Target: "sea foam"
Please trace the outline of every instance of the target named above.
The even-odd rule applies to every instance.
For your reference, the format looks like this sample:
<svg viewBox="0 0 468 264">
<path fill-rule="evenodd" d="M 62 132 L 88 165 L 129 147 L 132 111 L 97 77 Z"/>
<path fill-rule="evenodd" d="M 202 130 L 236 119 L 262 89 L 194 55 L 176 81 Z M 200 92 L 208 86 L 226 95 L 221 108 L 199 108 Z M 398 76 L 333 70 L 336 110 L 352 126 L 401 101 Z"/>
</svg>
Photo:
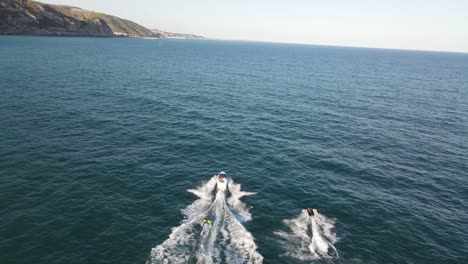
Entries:
<svg viewBox="0 0 468 264">
<path fill-rule="evenodd" d="M 241 186 L 228 179 L 228 185 L 230 196 L 225 192 L 215 191 L 216 183 L 216 175 L 206 183 L 195 189 L 187 190 L 196 195 L 198 199 L 181 211 L 186 217 L 179 226 L 174 228 L 166 241 L 152 249 L 150 257 L 146 264 L 161 263 L 263 263 L 263 258 L 257 251 L 257 247 L 252 236 L 241 223 L 251 220 L 251 215 L 247 206 L 239 199 L 244 196 L 256 194 L 241 191 Z M 200 221 L 205 218 L 212 219 L 213 223 L 209 225 L 201 225 Z"/>
<path fill-rule="evenodd" d="M 310 217 L 306 210 L 302 210 L 300 215 L 296 218 L 289 220 L 283 220 L 284 224 L 290 229 L 287 231 L 276 231 L 275 234 L 281 237 L 281 243 L 287 252 L 284 255 L 303 260 L 326 259 L 338 258 L 338 253 L 334 245 L 337 240 L 336 235 L 333 230 L 335 225 L 335 219 L 330 219 L 319 213 L 314 208 L 314 216 Z"/>
</svg>

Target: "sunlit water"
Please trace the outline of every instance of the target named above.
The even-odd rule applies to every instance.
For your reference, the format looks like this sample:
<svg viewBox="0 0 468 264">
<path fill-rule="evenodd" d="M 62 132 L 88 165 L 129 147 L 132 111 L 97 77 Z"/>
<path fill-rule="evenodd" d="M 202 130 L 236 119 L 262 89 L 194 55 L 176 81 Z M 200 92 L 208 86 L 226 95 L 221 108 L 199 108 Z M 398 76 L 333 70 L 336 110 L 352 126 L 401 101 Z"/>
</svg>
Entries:
<svg viewBox="0 0 468 264">
<path fill-rule="evenodd" d="M 247 262 L 280 263 L 468 263 L 468 253 L 468 55 L 462 54 L 201 40 L 168 40 L 32 37 L 0 37 L 0 263 L 142 263 L 156 259 L 159 251 L 174 261 L 180 252 L 192 262 L 242 260 Z M 214 220 L 213 229 L 204 231 L 198 221 L 184 231 L 192 238 L 187 248 L 175 247 L 170 235 L 192 218 L 194 222 L 208 207 Z M 200 192 L 220 170 L 225 170 L 239 188 L 219 199 L 211 191 L 207 197 Z M 314 223 L 301 209 L 315 207 L 320 215 Z M 242 185 L 242 191 L 257 194 L 233 198 Z M 315 227 L 321 236 L 311 237 Z"/>
</svg>

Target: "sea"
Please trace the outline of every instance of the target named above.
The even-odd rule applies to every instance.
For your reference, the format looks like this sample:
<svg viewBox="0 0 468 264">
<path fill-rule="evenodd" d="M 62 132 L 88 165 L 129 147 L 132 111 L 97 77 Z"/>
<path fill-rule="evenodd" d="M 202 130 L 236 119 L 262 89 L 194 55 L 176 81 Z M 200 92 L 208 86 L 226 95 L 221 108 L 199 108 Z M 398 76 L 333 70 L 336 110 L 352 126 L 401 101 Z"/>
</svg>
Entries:
<svg viewBox="0 0 468 264">
<path fill-rule="evenodd" d="M 0 264 L 125 263 L 412 263 L 468 263 L 468 54 L 456 53 L 211 40 L 0 36 Z M 217 174 L 222 171 L 227 175 L 227 192 L 221 192 L 217 186 Z M 306 214 L 305 208 L 315 208 L 313 217 Z M 213 224 L 202 224 L 205 218 Z"/>
</svg>

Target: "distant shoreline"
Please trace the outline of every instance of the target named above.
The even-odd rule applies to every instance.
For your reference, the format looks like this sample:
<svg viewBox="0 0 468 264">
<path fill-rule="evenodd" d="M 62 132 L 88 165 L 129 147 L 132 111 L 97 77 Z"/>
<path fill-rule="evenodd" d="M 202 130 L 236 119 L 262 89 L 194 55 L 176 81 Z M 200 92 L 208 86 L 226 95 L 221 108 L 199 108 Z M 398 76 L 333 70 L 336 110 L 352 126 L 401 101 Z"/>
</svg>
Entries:
<svg viewBox="0 0 468 264">
<path fill-rule="evenodd" d="M 214 40 L 216 39 L 204 38 L 193 38 L 171 37 L 151 37 L 129 36 L 121 36 L 117 35 L 111 36 L 104 36 L 82 35 L 76 35 L 54 34 L 8 34 L 0 33 L 0 36 L 20 36 L 41 37 L 59 37 L 88 38 L 97 38 L 118 39 L 150 39 L 159 40 L 170 39 L 191 40 Z"/>
<path fill-rule="evenodd" d="M 165 38 L 149 37 L 145 37 L 123 36 L 98 36 L 76 35 L 53 35 L 31 34 L 0 34 L 0 37 L 5 36 L 29 37 L 43 37 L 64 38 L 87 38 L 108 39 L 137 39 L 158 40 L 163 40 L 167 39 L 174 40 L 215 40 L 217 39 L 203 38 Z"/>
</svg>

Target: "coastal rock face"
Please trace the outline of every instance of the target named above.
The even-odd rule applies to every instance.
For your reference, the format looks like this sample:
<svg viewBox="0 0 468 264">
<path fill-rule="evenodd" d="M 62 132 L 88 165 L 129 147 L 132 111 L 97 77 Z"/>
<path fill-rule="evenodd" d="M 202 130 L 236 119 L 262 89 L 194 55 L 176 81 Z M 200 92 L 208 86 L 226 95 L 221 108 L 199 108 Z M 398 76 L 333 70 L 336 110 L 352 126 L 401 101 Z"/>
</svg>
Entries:
<svg viewBox="0 0 468 264">
<path fill-rule="evenodd" d="M 2 0 L 0 3 L 0 34 L 19 34 L 42 35 L 57 35 L 80 36 L 113 36 L 113 32 L 105 20 L 98 18 L 85 20 L 81 20 L 74 17 L 65 15 L 58 10 L 53 6 L 31 1 L 26 1 Z"/>
<path fill-rule="evenodd" d="M 154 34 L 148 29 L 133 22 L 108 15 L 85 10 L 74 7 L 45 4 L 39 2 L 27 0 L 0 0 L 0 34 L 6 34 L 49 35 L 74 36 L 90 36 L 109 37 L 116 36 L 139 37 L 154 37 Z"/>
</svg>

